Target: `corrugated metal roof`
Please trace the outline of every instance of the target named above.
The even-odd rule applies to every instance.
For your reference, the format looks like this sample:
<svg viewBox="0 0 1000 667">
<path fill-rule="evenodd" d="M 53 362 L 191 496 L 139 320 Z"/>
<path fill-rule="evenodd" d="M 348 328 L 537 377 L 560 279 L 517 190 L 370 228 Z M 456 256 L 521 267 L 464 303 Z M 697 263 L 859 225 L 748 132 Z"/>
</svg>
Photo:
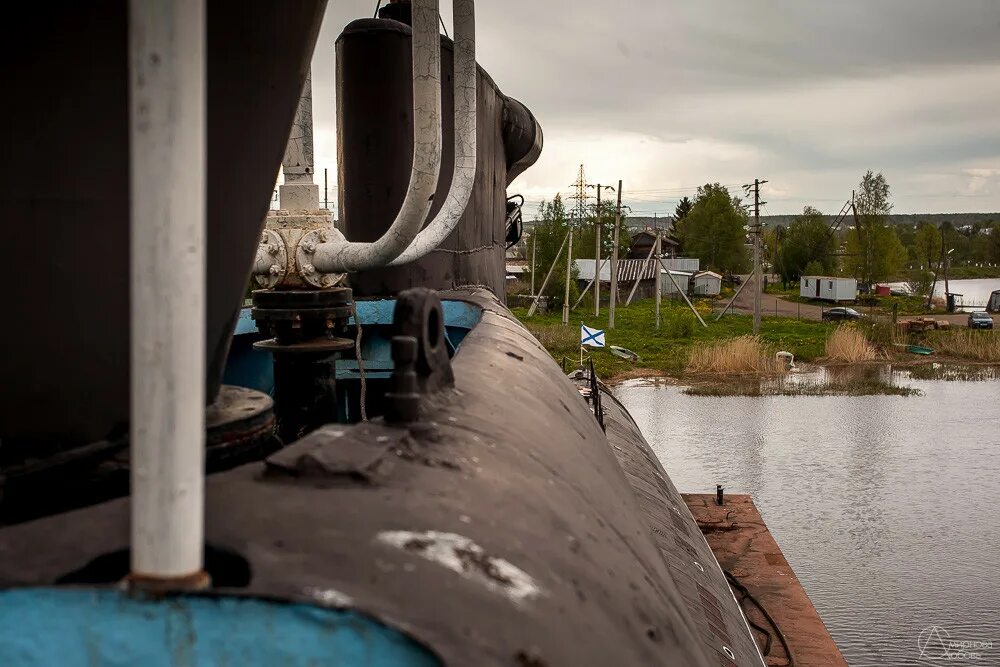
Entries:
<svg viewBox="0 0 1000 667">
<path fill-rule="evenodd" d="M 654 260 L 634 259 L 618 259 L 618 278 L 619 282 L 641 280 L 652 280 L 656 275 L 656 268 Z M 588 281 L 593 280 L 595 259 L 576 259 L 575 264 L 579 271 L 578 279 Z M 611 277 L 610 260 L 603 259 L 599 278 L 603 282 L 610 282 Z"/>
</svg>

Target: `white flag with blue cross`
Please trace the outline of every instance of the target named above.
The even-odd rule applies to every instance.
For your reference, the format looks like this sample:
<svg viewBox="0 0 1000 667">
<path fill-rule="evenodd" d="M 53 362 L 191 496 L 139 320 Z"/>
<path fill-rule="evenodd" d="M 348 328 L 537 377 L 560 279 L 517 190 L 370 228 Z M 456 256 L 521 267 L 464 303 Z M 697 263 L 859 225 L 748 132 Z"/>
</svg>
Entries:
<svg viewBox="0 0 1000 667">
<path fill-rule="evenodd" d="M 582 324 L 581 325 L 581 346 L 600 347 L 605 347 L 605 330 L 592 329 Z"/>
</svg>

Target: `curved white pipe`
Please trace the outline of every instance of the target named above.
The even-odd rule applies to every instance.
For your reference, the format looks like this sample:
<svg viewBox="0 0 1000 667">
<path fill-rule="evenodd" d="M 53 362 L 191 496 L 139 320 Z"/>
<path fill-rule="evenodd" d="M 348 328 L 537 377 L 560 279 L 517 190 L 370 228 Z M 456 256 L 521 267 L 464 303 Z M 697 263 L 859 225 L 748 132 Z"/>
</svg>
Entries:
<svg viewBox="0 0 1000 667">
<path fill-rule="evenodd" d="M 438 29 L 438 0 L 412 0 L 413 117 L 413 155 L 409 185 L 401 207 L 393 223 L 381 238 L 371 243 L 338 240 L 317 245 L 313 254 L 312 266 L 321 273 L 342 273 L 383 267 L 402 253 L 418 234 L 429 212 L 440 172 L 441 151 L 440 37 Z"/>
<path fill-rule="evenodd" d="M 453 0 L 454 28 L 454 163 L 452 179 L 446 201 L 435 217 L 417 236 L 405 251 L 391 262 L 390 266 L 396 266 L 420 259 L 439 246 L 455 229 L 468 204 L 475 181 L 477 162 L 477 71 L 475 49 L 475 0 Z"/>
</svg>

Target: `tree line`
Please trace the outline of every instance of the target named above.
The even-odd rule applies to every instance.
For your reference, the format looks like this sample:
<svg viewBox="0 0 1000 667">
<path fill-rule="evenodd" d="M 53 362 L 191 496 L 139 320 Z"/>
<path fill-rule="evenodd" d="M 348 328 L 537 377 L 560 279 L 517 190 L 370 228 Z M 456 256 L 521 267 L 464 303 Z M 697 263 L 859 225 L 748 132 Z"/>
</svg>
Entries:
<svg viewBox="0 0 1000 667">
<path fill-rule="evenodd" d="M 947 261 L 950 267 L 1000 264 L 1000 220 L 973 223 L 959 227 L 945 221 L 937 225 L 924 221 L 913 224 L 889 224 L 893 206 L 890 187 L 883 174 L 869 170 L 862 176 L 854 201 L 854 206 L 838 229 L 832 229 L 821 211 L 809 205 L 788 224 L 763 228 L 764 267 L 786 283 L 794 283 L 806 275 L 838 275 L 855 277 L 862 286 L 893 280 L 907 280 L 918 293 L 924 293 Z M 752 253 L 748 232 L 751 220 L 747 204 L 717 182 L 699 187 L 693 200 L 683 197 L 675 208 L 672 233 L 681 256 L 699 258 L 702 268 L 725 274 L 749 273 Z M 540 286 L 573 222 L 573 259 L 594 258 L 596 205 L 588 206 L 583 220 L 574 220 L 558 194 L 549 202 L 542 202 L 526 251 L 530 258 L 531 244 L 537 241 L 536 260 L 536 289 Z M 611 257 L 616 204 L 606 200 L 602 205 L 602 258 Z M 565 265 L 556 268 L 544 293 L 561 304 L 565 283 Z M 627 207 L 622 216 L 619 257 L 627 256 L 630 240 L 625 216 Z M 576 302 L 578 272 L 574 266 L 571 271 L 570 300 Z"/>
</svg>

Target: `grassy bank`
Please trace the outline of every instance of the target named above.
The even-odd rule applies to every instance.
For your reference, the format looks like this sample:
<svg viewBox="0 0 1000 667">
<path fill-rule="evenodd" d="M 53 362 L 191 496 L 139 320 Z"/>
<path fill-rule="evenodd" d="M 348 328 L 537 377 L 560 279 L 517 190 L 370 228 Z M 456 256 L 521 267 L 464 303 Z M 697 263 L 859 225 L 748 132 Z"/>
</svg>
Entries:
<svg viewBox="0 0 1000 667">
<path fill-rule="evenodd" d="M 797 361 L 850 365 L 891 361 L 906 364 L 926 364 L 929 359 L 905 352 L 906 344 L 927 345 L 936 351 L 932 359 L 951 366 L 967 363 L 1000 364 L 1000 331 L 972 331 L 962 328 L 906 335 L 894 332 L 886 319 L 874 323 L 840 326 L 828 323 L 764 316 L 760 336 L 752 337 L 752 316 L 729 314 L 716 323 L 708 301 L 695 304 L 710 327 L 703 328 L 683 303 L 667 300 L 662 304 L 660 329 L 655 328 L 654 301 L 648 298 L 617 309 L 616 329 L 607 330 L 607 310 L 603 307 L 601 318 L 594 318 L 592 310 L 582 308 L 571 314 L 570 326 L 562 326 L 559 311 L 526 318 L 526 308 L 515 308 L 514 312 L 559 363 L 566 357 L 569 364 L 575 364 L 579 356 L 579 324 L 606 330 L 606 344 L 624 347 L 637 353 L 640 358 L 636 363 L 614 356 L 606 349 L 588 349 L 599 375 L 611 381 L 653 375 L 687 376 L 693 379 L 732 376 L 769 376 L 778 372 L 773 353 L 779 349 L 793 352 Z M 878 387 L 847 387 L 847 393 L 877 393 Z"/>
<path fill-rule="evenodd" d="M 607 344 L 624 347 L 637 353 L 641 359 L 636 363 L 615 357 L 606 349 L 591 350 L 597 371 L 602 377 L 615 379 L 635 374 L 637 368 L 648 369 L 654 374 L 680 375 L 685 371 L 692 350 L 719 342 L 732 340 L 752 334 L 752 317 L 747 315 L 728 315 L 715 323 L 709 302 L 698 302 L 698 309 L 710 327 L 702 328 L 685 304 L 672 301 L 664 301 L 661 308 L 661 328 L 655 329 L 655 300 L 646 299 L 616 309 L 616 329 L 607 329 L 607 308 L 602 308 L 601 318 L 594 318 L 592 308 L 580 308 L 571 313 L 569 326 L 562 326 L 560 311 L 526 318 L 526 308 L 515 308 L 514 313 L 542 343 L 558 362 L 565 356 L 572 360 L 579 359 L 580 322 L 592 328 L 606 329 Z M 791 351 L 798 360 L 809 361 L 824 356 L 827 337 L 835 327 L 831 324 L 785 318 L 764 317 L 760 339 L 767 348 Z"/>
</svg>

